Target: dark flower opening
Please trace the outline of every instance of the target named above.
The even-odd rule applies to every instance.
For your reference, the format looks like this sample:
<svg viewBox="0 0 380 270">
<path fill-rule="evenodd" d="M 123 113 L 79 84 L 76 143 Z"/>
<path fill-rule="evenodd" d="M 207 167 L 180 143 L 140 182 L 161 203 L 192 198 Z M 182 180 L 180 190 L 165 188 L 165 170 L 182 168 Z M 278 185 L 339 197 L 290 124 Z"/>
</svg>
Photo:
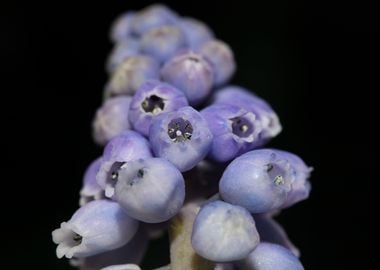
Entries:
<svg viewBox="0 0 380 270">
<path fill-rule="evenodd" d="M 73 237 L 73 239 L 77 244 L 77 245 L 81 244 L 83 237 L 80 235 L 76 233 L 75 233 Z"/>
<path fill-rule="evenodd" d="M 189 59 L 187 60 L 193 61 L 191 62 L 197 63 L 201 61 L 196 57 L 192 56 L 191 56 L 187 58 Z"/>
<path fill-rule="evenodd" d="M 141 103 L 141 106 L 145 112 L 150 113 L 156 114 L 162 112 L 164 109 L 165 105 L 164 101 L 161 97 L 154 95 L 152 95 L 148 97 Z"/>
<path fill-rule="evenodd" d="M 144 168 L 139 168 L 141 169 L 138 169 L 136 173 L 136 177 L 132 178 L 128 178 L 127 180 L 127 184 L 131 187 L 135 185 L 140 180 L 144 177 L 145 173 L 145 172 Z"/>
<path fill-rule="evenodd" d="M 106 198 L 104 190 L 102 190 L 102 191 L 95 195 L 81 195 L 80 202 L 81 200 L 81 205 L 83 205 L 89 203 L 89 202 L 101 199 L 105 199 Z"/>
<path fill-rule="evenodd" d="M 283 168 L 276 164 L 272 163 L 269 163 L 264 166 L 266 166 L 266 170 L 270 179 L 272 179 L 275 185 L 280 185 L 284 184 L 284 179 L 285 171 Z"/>
<path fill-rule="evenodd" d="M 190 140 L 193 132 L 193 128 L 191 124 L 188 120 L 184 120 L 183 118 L 178 118 L 171 120 L 169 124 L 168 125 L 168 135 L 174 143 L 175 142 L 182 142 L 188 140 Z"/>
<path fill-rule="evenodd" d="M 119 176 L 118 172 L 121 167 L 126 163 L 124 162 L 114 162 L 110 169 L 109 173 L 109 177 L 107 177 L 107 184 L 113 187 L 115 186 Z"/>
<path fill-rule="evenodd" d="M 230 119 L 232 122 L 231 127 L 232 125 L 232 132 L 236 135 L 240 137 L 246 137 L 250 136 L 253 132 L 254 127 L 253 126 L 252 124 L 247 118 L 243 117 L 237 117 Z"/>
<path fill-rule="evenodd" d="M 143 178 L 144 174 L 144 170 L 143 169 L 139 169 L 137 172 L 137 177 L 139 178 Z"/>
</svg>

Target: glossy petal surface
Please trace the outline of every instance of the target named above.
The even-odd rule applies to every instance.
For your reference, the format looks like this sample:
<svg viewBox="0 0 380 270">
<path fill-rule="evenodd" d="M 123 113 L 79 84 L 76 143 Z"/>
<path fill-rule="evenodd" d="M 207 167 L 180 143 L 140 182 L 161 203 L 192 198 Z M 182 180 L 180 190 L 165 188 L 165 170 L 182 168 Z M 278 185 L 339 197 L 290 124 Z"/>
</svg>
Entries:
<svg viewBox="0 0 380 270">
<path fill-rule="evenodd" d="M 286 158 L 277 151 L 269 149 L 262 149 L 248 152 L 237 158 L 230 163 L 223 174 L 219 184 L 219 190 L 220 194 L 225 201 L 245 207 L 252 213 L 262 213 L 280 209 L 284 206 L 287 199 L 292 189 L 292 184 L 294 181 L 294 169 Z"/>
<path fill-rule="evenodd" d="M 96 200 L 88 203 L 77 210 L 69 221 L 62 223 L 60 228 L 52 231 L 53 240 L 58 246 L 56 251 L 58 259 L 64 256 L 68 258 L 77 257 L 86 257 L 90 256 L 118 248 L 126 244 L 136 233 L 138 226 L 138 222 L 128 216 L 122 208 L 115 202 L 104 200 Z"/>
<path fill-rule="evenodd" d="M 125 163 L 131 161 L 141 159 L 148 158 L 152 156 L 150 148 L 149 143 L 143 136 L 136 132 L 132 131 L 126 131 L 121 134 L 115 137 L 108 143 L 104 149 L 102 158 L 102 162 L 98 173 L 96 177 L 98 183 L 101 187 L 105 189 L 105 195 L 108 197 L 112 197 L 114 192 L 114 187 L 116 183 L 115 179 L 117 175 L 116 173 L 119 168 Z"/>
<path fill-rule="evenodd" d="M 163 80 L 173 85 L 184 92 L 189 101 L 190 104 L 198 104 L 206 99 L 206 97 L 210 94 L 214 78 L 214 71 L 210 64 L 200 55 L 190 51 L 186 51 L 178 54 L 165 63 L 161 71 L 161 75 Z"/>
<path fill-rule="evenodd" d="M 133 95 L 137 90 L 146 80 L 151 79 L 159 79 L 159 63 L 153 58 L 149 56 L 143 55 L 134 55 L 127 58 L 121 62 L 113 73 L 110 79 L 105 88 L 105 96 L 129 95 Z"/>
<path fill-rule="evenodd" d="M 208 123 L 211 131 L 214 137 L 211 149 L 209 155 L 213 160 L 220 162 L 225 162 L 231 160 L 236 157 L 263 144 L 264 143 L 259 135 L 262 129 L 260 121 L 256 120 L 256 115 L 251 112 L 249 112 L 236 106 L 225 104 L 214 104 L 202 110 L 201 113 Z"/>
<path fill-rule="evenodd" d="M 117 183 L 115 187 L 115 194 L 113 199 L 117 200 L 129 215 L 134 218 L 149 223 L 156 223 L 166 221 L 178 213 L 183 204 L 185 196 L 185 185 L 183 177 L 179 170 L 167 160 L 158 158 L 150 158 L 148 159 L 128 162 L 119 169 Z"/>
<path fill-rule="evenodd" d="M 260 135 L 263 139 L 269 140 L 269 139 L 274 137 L 280 133 L 282 129 L 278 116 L 268 103 L 264 100 L 253 93 L 253 92 L 241 87 L 237 86 L 227 86 L 215 92 L 213 99 L 214 103 L 221 104 L 228 104 L 237 106 L 254 113 L 260 121 L 263 129 Z"/>
<path fill-rule="evenodd" d="M 195 251 L 201 256 L 212 261 L 221 262 L 228 262 L 243 259 L 254 249 L 259 242 L 259 236 L 256 229 L 254 220 L 248 211 L 242 207 L 233 205 L 220 201 L 214 201 L 203 206 L 200 210 L 194 222 L 192 237 L 192 245 Z"/>
<path fill-rule="evenodd" d="M 301 263 L 296 256 L 295 256 L 287 249 L 279 245 L 262 242 L 254 250 L 244 261 L 244 265 L 243 270 L 302 270 L 304 269 Z"/>
<path fill-rule="evenodd" d="M 127 96 L 120 96 L 106 100 L 102 106 L 96 111 L 95 117 L 93 121 L 93 136 L 95 141 L 100 145 L 104 145 L 110 141 L 114 137 L 120 134 L 124 131 L 129 130 L 131 127 L 128 117 L 131 102 L 131 98 Z"/>
</svg>

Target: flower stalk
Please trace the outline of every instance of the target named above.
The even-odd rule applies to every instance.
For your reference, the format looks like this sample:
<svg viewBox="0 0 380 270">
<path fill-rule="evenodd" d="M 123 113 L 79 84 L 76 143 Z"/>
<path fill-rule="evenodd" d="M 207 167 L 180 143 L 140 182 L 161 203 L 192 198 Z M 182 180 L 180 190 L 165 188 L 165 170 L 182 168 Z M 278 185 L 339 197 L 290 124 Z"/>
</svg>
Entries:
<svg viewBox="0 0 380 270">
<path fill-rule="evenodd" d="M 170 249 L 170 257 L 171 263 L 170 270 L 213 270 L 215 265 L 214 263 L 203 258 L 196 254 L 192 247 L 191 242 L 191 237 L 193 225 L 196 216 L 199 210 L 199 203 L 195 202 L 190 202 L 182 208 L 179 214 L 172 219 L 169 227 Z"/>
</svg>

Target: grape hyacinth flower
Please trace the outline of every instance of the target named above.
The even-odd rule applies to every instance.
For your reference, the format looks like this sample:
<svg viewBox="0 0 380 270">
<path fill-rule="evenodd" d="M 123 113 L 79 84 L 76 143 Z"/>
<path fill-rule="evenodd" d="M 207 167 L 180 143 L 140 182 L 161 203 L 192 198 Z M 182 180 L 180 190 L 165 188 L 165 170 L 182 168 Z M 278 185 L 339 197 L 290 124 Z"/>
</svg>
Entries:
<svg viewBox="0 0 380 270">
<path fill-rule="evenodd" d="M 129 119 L 132 124 L 134 129 L 145 136 L 149 136 L 149 128 L 154 118 L 163 113 L 174 111 L 182 107 L 188 106 L 188 101 L 182 92 L 169 84 L 154 80 L 149 80 L 142 85 L 133 97 L 129 113 Z"/>
<path fill-rule="evenodd" d="M 185 198 L 185 185 L 183 177 L 179 170 L 167 160 L 159 158 L 151 158 L 149 159 L 133 161 L 124 164 L 117 172 L 118 176 L 115 188 L 115 193 L 113 197 L 124 209 L 128 215 L 136 219 L 149 223 L 157 223 L 166 221 L 178 213 L 182 206 Z"/>
<path fill-rule="evenodd" d="M 260 121 L 263 129 L 262 133 L 260 135 L 262 138 L 267 140 L 276 136 L 281 132 L 282 128 L 278 117 L 275 112 L 267 102 L 251 92 L 250 91 L 238 86 L 228 86 L 223 88 L 216 91 L 213 97 L 213 102 L 216 104 L 228 104 L 237 106 L 254 113 Z"/>
<path fill-rule="evenodd" d="M 81 207 L 82 206 L 89 202 L 94 200 L 98 200 L 104 198 L 104 189 L 97 183 L 96 176 L 100 168 L 102 160 L 101 157 L 93 161 L 88 167 L 85 172 L 83 179 L 83 183 L 82 187 L 80 191 L 80 199 L 79 203 Z"/>
<path fill-rule="evenodd" d="M 190 170 L 206 156 L 211 146 L 213 136 L 206 121 L 199 112 L 190 107 L 183 107 L 175 111 L 166 113 L 159 116 L 153 121 L 150 130 L 149 138 L 154 154 L 158 157 L 165 158 L 171 162 L 182 172 Z"/>
<path fill-rule="evenodd" d="M 262 129 L 261 124 L 253 113 L 232 105 L 222 104 L 214 104 L 202 110 L 201 113 L 208 123 L 211 131 L 214 137 L 209 155 L 214 160 L 221 162 L 226 162 L 238 156 L 263 144 L 263 140 L 259 136 Z"/>
<path fill-rule="evenodd" d="M 145 8 L 137 13 L 131 23 L 131 33 L 140 36 L 146 32 L 156 27 L 167 25 L 173 25 L 177 23 L 178 19 L 178 15 L 172 10 L 161 4 L 155 4 Z"/>
<path fill-rule="evenodd" d="M 93 121 L 93 136 L 95 141 L 100 145 L 104 145 L 110 141 L 114 137 L 120 134 L 124 131 L 130 129 L 131 127 L 128 117 L 129 109 L 130 111 L 131 98 L 127 96 L 120 96 L 111 98 L 105 101 L 101 107 L 96 111 L 95 117 Z"/>
<path fill-rule="evenodd" d="M 163 80 L 175 86 L 179 89 L 184 92 L 189 101 L 190 104 L 195 105 L 203 102 L 210 93 L 213 85 L 214 77 L 214 71 L 210 64 L 199 54 L 190 51 L 186 51 L 178 54 L 165 63 L 161 71 L 161 75 Z"/>
<path fill-rule="evenodd" d="M 219 40 L 210 40 L 201 46 L 198 52 L 206 58 L 211 64 L 213 68 L 214 72 L 214 82 L 215 86 L 219 86 L 224 84 L 231 78 L 234 73 L 236 69 L 236 65 L 233 53 L 229 46 L 225 43 Z"/>
<path fill-rule="evenodd" d="M 139 264 L 142 260 L 148 247 L 148 238 L 140 223 L 139 229 L 130 241 L 126 244 L 119 248 L 95 255 L 87 257 L 81 258 L 74 258 L 70 260 L 71 265 L 78 267 L 82 270 L 96 270 L 112 265 L 117 265 L 129 263 Z"/>
<path fill-rule="evenodd" d="M 159 63 L 153 58 L 146 55 L 134 55 L 127 58 L 119 65 L 112 75 L 105 89 L 105 96 L 128 95 L 133 95 L 137 90 L 146 80 L 151 79 L 159 79 Z"/>
<path fill-rule="evenodd" d="M 56 256 L 69 258 L 71 265 L 82 270 L 141 270 L 140 265 L 145 268 L 144 259 L 152 259 L 150 250 L 146 252 L 150 243 L 168 236 L 170 257 L 153 270 L 302 270 L 299 251 L 273 216 L 308 198 L 311 188 L 309 180 L 311 170 L 299 156 L 285 151 L 262 147 L 281 132 L 282 127 L 278 116 L 268 102 L 245 88 L 228 84 L 236 70 L 234 53 L 228 44 L 219 39 L 205 23 L 190 17 L 183 17 L 164 5 L 155 4 L 138 11 L 126 11 L 113 22 L 110 32 L 110 39 L 114 45 L 105 65 L 110 77 L 104 89 L 104 100 L 93 120 L 93 140 L 104 149 L 102 154 L 86 168 L 80 193 L 79 208 L 68 221 L 52 232 L 53 241 L 57 244 Z"/>
<path fill-rule="evenodd" d="M 97 178 L 97 182 L 101 187 L 105 189 L 105 196 L 109 198 L 113 196 L 114 192 L 114 187 L 117 181 L 117 172 L 120 167 L 125 163 L 131 161 L 141 159 L 148 158 L 152 156 L 148 141 L 144 137 L 138 133 L 133 131 L 126 131 L 121 134 L 113 138 L 106 146 L 103 153 L 101 166 L 96 177 Z"/>
<path fill-rule="evenodd" d="M 214 34 L 210 28 L 204 23 L 196 19 L 188 17 L 184 17 L 186 18 L 181 18 L 178 25 L 184 33 L 188 47 L 192 50 L 196 50 L 197 49 L 206 42 L 214 38 Z"/>
<path fill-rule="evenodd" d="M 242 155 L 231 162 L 224 172 L 219 184 L 219 190 L 222 197 L 225 201 L 245 207 L 252 213 L 263 213 L 278 210 L 287 206 L 291 203 L 305 199 L 309 189 L 309 185 L 297 186 L 296 180 L 296 176 L 304 174 L 304 171 L 300 171 L 298 166 L 295 166 L 293 160 L 288 158 L 287 152 L 268 149 L 263 149 L 259 150 L 254 150 Z M 308 179 L 299 179 L 298 182 L 306 182 Z M 291 202 L 287 198 L 292 198 Z"/>
<path fill-rule="evenodd" d="M 220 201 L 214 201 L 203 206 L 196 217 L 194 224 L 192 236 L 192 246 L 198 254 L 212 261 L 221 262 L 229 262 L 244 259 L 256 247 L 259 242 L 259 236 L 255 226 L 255 223 L 250 213 L 242 207 L 233 205 Z"/>
<path fill-rule="evenodd" d="M 153 57 L 161 63 L 165 62 L 177 52 L 181 49 L 185 47 L 185 37 L 180 28 L 170 25 L 166 25 L 154 28 L 144 33 L 141 39 L 141 52 L 147 54 Z"/>
<path fill-rule="evenodd" d="M 294 175 L 294 180 L 292 184 L 292 190 L 287 199 L 285 203 L 284 207 L 288 207 L 300 201 L 307 199 L 309 195 L 311 189 L 311 185 L 308 179 L 313 168 L 307 166 L 301 158 L 294 154 L 285 151 L 277 150 L 276 151 L 286 158 L 294 169 L 293 171 Z"/>
<path fill-rule="evenodd" d="M 123 61 L 129 57 L 132 56 L 139 54 L 140 48 L 140 43 L 138 39 L 133 37 L 127 37 L 115 44 L 114 47 L 110 53 L 106 62 L 106 69 L 109 74 L 112 74 Z"/>
<path fill-rule="evenodd" d="M 135 12 L 134 12 L 129 11 L 122 14 L 115 19 L 111 26 L 110 36 L 110 40 L 115 43 L 122 42 L 130 37 L 131 33 L 131 29 L 132 21 L 134 20 L 135 16 Z"/>
<path fill-rule="evenodd" d="M 289 250 L 279 245 L 263 242 L 257 246 L 249 256 L 245 259 L 242 265 L 242 270 L 305 270 L 298 258 L 292 254 Z"/>
<path fill-rule="evenodd" d="M 282 226 L 272 217 L 268 214 L 255 214 L 253 216 L 255 220 L 257 230 L 260 236 L 260 240 L 263 242 L 267 242 L 277 244 L 282 246 L 290 250 L 295 256 L 299 257 L 300 253 L 297 247 L 291 242 Z"/>
<path fill-rule="evenodd" d="M 52 232 L 53 240 L 58 246 L 56 251 L 58 259 L 64 256 L 68 258 L 77 257 L 85 257 L 90 256 L 121 247 L 125 244 L 133 237 L 137 230 L 138 226 L 138 222 L 127 215 L 121 207 L 117 203 L 106 200 L 98 200 L 90 202 L 79 209 L 68 222 L 61 223 L 61 227 Z"/>
</svg>

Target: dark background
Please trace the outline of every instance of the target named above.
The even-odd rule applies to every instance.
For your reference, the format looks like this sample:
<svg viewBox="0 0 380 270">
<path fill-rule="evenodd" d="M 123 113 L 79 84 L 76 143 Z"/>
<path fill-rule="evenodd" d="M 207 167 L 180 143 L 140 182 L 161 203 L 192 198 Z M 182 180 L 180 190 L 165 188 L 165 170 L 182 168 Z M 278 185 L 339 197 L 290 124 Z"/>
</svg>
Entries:
<svg viewBox="0 0 380 270">
<path fill-rule="evenodd" d="M 174 1 L 168 4 L 181 14 L 191 16 L 207 22 L 219 38 L 230 44 L 235 53 L 238 69 L 233 82 L 252 89 L 271 103 L 280 116 L 284 130 L 270 145 L 297 153 L 315 169 L 311 178 L 313 189 L 310 199 L 283 212 L 279 219 L 296 245 L 300 248 L 305 269 L 368 269 L 369 229 L 369 197 L 374 196 L 378 179 L 375 164 L 374 138 L 377 121 L 371 119 L 375 114 L 374 98 L 369 95 L 379 89 L 374 82 L 378 75 L 376 55 L 379 34 L 376 9 L 363 3 L 359 5 L 342 2 L 300 1 L 235 1 L 218 2 Z M 101 153 L 91 139 L 91 121 L 95 110 L 101 103 L 102 89 L 107 77 L 104 71 L 104 61 L 111 47 L 107 34 L 110 23 L 116 15 L 126 10 L 143 8 L 152 1 L 107 1 L 84 4 L 51 1 L 30 3 L 14 2 L 12 6 L 2 2 L 1 13 L 1 125 L 2 142 L 1 153 L 6 162 L 1 162 L 2 180 L 3 244 L 7 252 L 3 263 L 12 265 L 12 269 L 71 269 L 64 261 L 56 259 L 50 232 L 65 220 L 76 210 L 82 175 L 87 164 Z"/>
</svg>

